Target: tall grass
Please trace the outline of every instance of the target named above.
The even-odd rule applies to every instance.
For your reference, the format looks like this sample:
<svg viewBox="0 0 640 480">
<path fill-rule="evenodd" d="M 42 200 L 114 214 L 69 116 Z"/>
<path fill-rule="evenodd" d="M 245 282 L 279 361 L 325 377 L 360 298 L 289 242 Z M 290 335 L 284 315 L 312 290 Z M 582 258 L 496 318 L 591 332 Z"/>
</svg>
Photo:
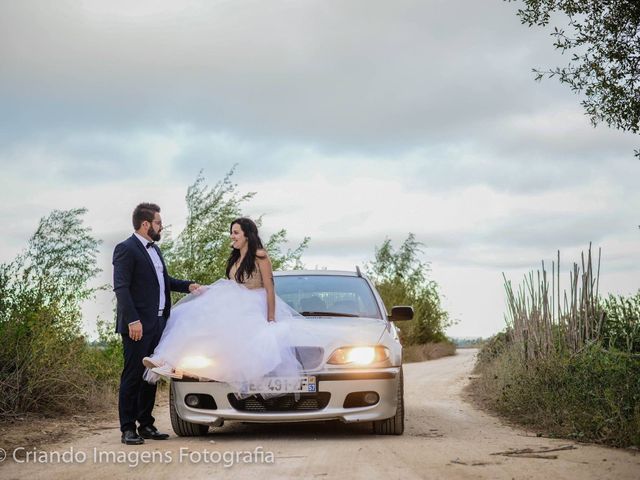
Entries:
<svg viewBox="0 0 640 480">
<path fill-rule="evenodd" d="M 570 272 L 569 291 L 561 291 L 560 280 L 560 251 L 557 255 L 557 261 L 552 262 L 551 276 L 542 261 L 542 269 L 528 274 L 515 292 L 511 283 L 503 274 L 507 303 L 506 323 L 513 342 L 521 348 L 525 361 L 548 357 L 551 353 L 562 352 L 576 353 L 587 345 L 600 340 L 602 336 L 606 317 L 604 309 L 598 298 L 599 277 L 601 252 L 598 250 L 597 267 L 594 271 L 592 254 L 590 245 L 586 257 L 582 252 L 581 265 L 574 263 Z"/>
<path fill-rule="evenodd" d="M 504 275 L 507 309 L 505 318 L 507 329 L 487 342 L 478 357 L 477 371 L 482 374 L 475 387 L 490 407 L 516 421 L 542 430 L 550 434 L 606 443 L 617 446 L 640 445 L 640 293 L 630 298 L 610 296 L 604 300 L 599 294 L 599 279 L 601 252 L 594 258 L 590 248 L 582 254 L 580 263 L 574 263 L 570 269 L 568 289 L 561 289 L 560 253 L 552 263 L 550 275 L 543 261 L 541 270 L 529 273 L 516 289 Z"/>
</svg>

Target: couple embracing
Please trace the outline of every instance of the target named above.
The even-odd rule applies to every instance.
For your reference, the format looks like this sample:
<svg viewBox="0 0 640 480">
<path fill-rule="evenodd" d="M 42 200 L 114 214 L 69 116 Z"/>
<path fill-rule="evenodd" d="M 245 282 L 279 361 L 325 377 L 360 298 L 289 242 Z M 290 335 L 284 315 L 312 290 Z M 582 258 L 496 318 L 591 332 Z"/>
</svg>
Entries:
<svg viewBox="0 0 640 480">
<path fill-rule="evenodd" d="M 161 239 L 162 223 L 159 205 L 143 202 L 135 208 L 132 217 L 134 234 L 116 246 L 113 255 L 114 285 L 117 301 L 117 332 L 122 335 L 124 362 L 119 394 L 119 412 L 122 444 L 135 445 L 144 443 L 144 439 L 163 440 L 170 436 L 157 430 L 152 412 L 155 401 L 157 380 L 162 376 L 176 378 L 188 376 L 204 380 L 224 381 L 236 387 L 239 396 L 252 384 L 259 383 L 266 375 L 296 376 L 302 369 L 292 347 L 290 321 L 301 316 L 275 295 L 271 262 L 262 244 L 255 223 L 247 218 L 238 218 L 230 224 L 231 249 L 226 268 L 226 277 L 206 287 L 192 281 L 174 279 L 169 274 L 157 243 Z M 171 291 L 190 294 L 177 303 L 172 312 L 170 295 Z"/>
</svg>

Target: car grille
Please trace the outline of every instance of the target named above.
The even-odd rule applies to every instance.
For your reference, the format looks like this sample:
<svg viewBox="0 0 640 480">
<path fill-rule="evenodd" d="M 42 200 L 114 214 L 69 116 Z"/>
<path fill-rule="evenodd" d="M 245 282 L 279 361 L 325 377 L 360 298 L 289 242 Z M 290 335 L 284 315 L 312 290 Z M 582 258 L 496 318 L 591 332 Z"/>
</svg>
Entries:
<svg viewBox="0 0 640 480">
<path fill-rule="evenodd" d="M 318 368 L 321 364 L 323 360 L 324 354 L 324 350 L 322 347 L 302 346 L 298 346 L 294 348 L 296 352 L 296 357 L 301 364 L 304 370 L 312 370 Z"/>
<path fill-rule="evenodd" d="M 308 394 L 297 394 L 298 399 L 296 401 L 296 394 L 286 394 L 278 397 L 265 399 L 260 396 L 255 395 L 244 399 L 237 399 L 234 394 L 228 394 L 228 398 L 229 402 L 234 409 L 242 411 L 259 412 L 300 411 L 309 411 L 320 410 L 326 407 L 330 398 L 330 392 L 319 392 Z"/>
</svg>

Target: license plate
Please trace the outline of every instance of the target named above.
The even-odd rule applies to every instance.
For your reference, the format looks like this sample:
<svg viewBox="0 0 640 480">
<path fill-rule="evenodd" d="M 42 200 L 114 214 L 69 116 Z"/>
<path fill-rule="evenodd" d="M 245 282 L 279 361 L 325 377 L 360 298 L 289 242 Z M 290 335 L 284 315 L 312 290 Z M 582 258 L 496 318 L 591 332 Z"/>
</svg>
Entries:
<svg viewBox="0 0 640 480">
<path fill-rule="evenodd" d="M 269 377 L 264 379 L 264 382 L 256 384 L 252 383 L 248 385 L 247 393 L 307 393 L 311 392 L 315 394 L 317 385 L 315 376 L 303 376 L 301 377 Z"/>
</svg>

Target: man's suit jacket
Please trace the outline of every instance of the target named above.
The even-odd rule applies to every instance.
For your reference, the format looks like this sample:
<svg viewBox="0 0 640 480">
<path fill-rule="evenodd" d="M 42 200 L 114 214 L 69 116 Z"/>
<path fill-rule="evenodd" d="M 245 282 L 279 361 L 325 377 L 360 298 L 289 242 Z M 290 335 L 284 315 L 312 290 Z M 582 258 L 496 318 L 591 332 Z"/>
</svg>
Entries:
<svg viewBox="0 0 640 480">
<path fill-rule="evenodd" d="M 117 315 L 116 332 L 123 334 L 128 334 L 128 324 L 137 320 L 141 321 L 144 333 L 153 331 L 159 327 L 158 312 L 162 307 L 165 321 L 169 318 L 171 305 L 170 292 L 174 291 L 188 293 L 191 282 L 170 277 L 159 249 L 155 244 L 151 248 L 155 248 L 164 266 L 165 305 L 159 307 L 159 284 L 154 265 L 145 247 L 136 236 L 133 235 L 126 240 L 118 244 L 115 248 L 113 256 L 114 278 L 114 289 L 117 301 Z"/>
</svg>

